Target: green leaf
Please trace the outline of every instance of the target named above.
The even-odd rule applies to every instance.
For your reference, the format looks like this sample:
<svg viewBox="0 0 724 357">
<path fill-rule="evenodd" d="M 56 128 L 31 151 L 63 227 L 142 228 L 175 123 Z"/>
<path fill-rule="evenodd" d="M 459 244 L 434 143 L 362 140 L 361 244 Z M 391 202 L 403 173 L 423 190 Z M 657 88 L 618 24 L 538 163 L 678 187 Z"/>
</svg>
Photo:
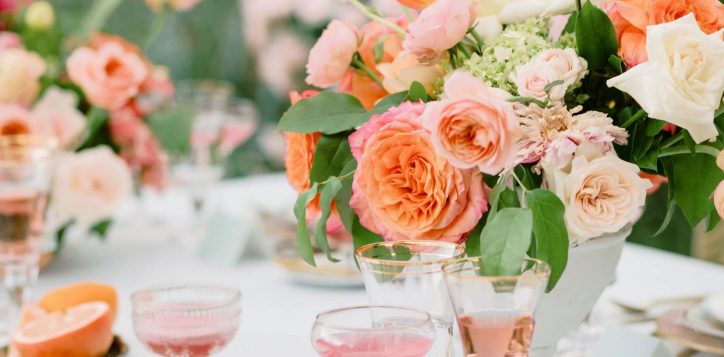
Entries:
<svg viewBox="0 0 724 357">
<path fill-rule="evenodd" d="M 515 207 L 520 207 L 521 205 L 518 196 L 516 192 L 509 188 L 506 188 L 501 192 L 498 207 L 499 211 L 501 209 Z"/>
<path fill-rule="evenodd" d="M 501 193 L 507 188 L 504 182 L 505 178 L 501 177 L 498 182 L 494 187 L 490 195 L 490 206 L 489 217 L 495 216 L 498 210 Z"/>
<path fill-rule="evenodd" d="M 657 231 L 652 235 L 652 237 L 656 237 L 663 233 L 668 227 L 675 212 L 676 208 L 676 203 L 675 199 L 671 199 L 673 200 L 669 200 L 668 205 L 667 212 L 661 225 Z"/>
<path fill-rule="evenodd" d="M 86 116 L 87 124 L 87 132 L 85 142 L 81 145 L 79 149 L 89 148 L 96 145 L 91 144 L 97 142 L 96 137 L 98 136 L 101 129 L 108 120 L 108 113 L 102 109 L 98 107 L 92 107 L 89 111 Z"/>
<path fill-rule="evenodd" d="M 544 86 L 544 89 L 545 93 L 549 93 L 554 87 L 561 85 L 565 83 L 564 81 L 559 79 L 549 83 L 548 84 Z"/>
<path fill-rule="evenodd" d="M 55 247 L 54 252 L 56 255 L 60 253 L 64 247 L 65 237 L 69 228 L 73 225 L 75 221 L 71 220 L 58 228 L 55 233 Z"/>
<path fill-rule="evenodd" d="M 337 258 L 332 257 L 327 237 L 327 222 L 331 214 L 332 208 L 331 210 L 332 203 L 342 186 L 341 180 L 330 177 L 329 180 L 323 187 L 320 194 L 320 199 L 321 217 L 316 223 L 314 229 L 314 234 L 317 245 L 325 254 L 328 260 L 332 262 L 339 262 Z"/>
<path fill-rule="evenodd" d="M 721 218 L 716 210 L 717 209 L 715 209 L 710 212 L 709 219 L 708 219 L 706 232 L 710 232 L 716 228 L 718 224 L 721 220 Z"/>
<path fill-rule="evenodd" d="M 485 220 L 481 219 L 475 227 L 469 234 L 465 244 L 467 256 L 472 257 L 476 257 L 480 256 L 480 236 L 485 225 Z"/>
<path fill-rule="evenodd" d="M 190 148 L 190 139 L 195 112 L 194 108 L 188 105 L 180 105 L 173 108 L 154 113 L 148 117 L 147 121 L 150 128 L 164 150 L 170 153 L 183 155 L 188 152 Z"/>
<path fill-rule="evenodd" d="M 414 81 L 411 85 L 407 98 L 413 102 L 421 101 L 426 102 L 428 99 L 428 95 L 424 85 L 417 81 Z"/>
<path fill-rule="evenodd" d="M 501 276 L 520 275 L 526 253 L 531 243 L 532 224 L 533 218 L 530 209 L 516 208 L 506 208 L 501 210 L 487 222 L 481 233 L 480 241 L 482 259 L 484 263 L 483 270 L 487 275 Z"/>
<path fill-rule="evenodd" d="M 399 106 L 403 102 L 404 102 L 408 95 L 408 91 L 404 91 L 392 94 L 380 100 L 375 106 L 372 110 L 375 114 L 379 114 L 383 113 L 392 107 Z"/>
<path fill-rule="evenodd" d="M 304 261 L 313 266 L 316 266 L 313 247 L 312 247 L 308 231 L 306 212 L 307 205 L 314 199 L 317 193 L 318 183 L 313 183 L 309 189 L 299 194 L 294 206 L 294 212 L 297 222 L 296 242 L 295 243 L 297 252 Z"/>
<path fill-rule="evenodd" d="M 353 230 L 353 223 L 355 215 L 354 210 L 349 206 L 352 193 L 352 186 L 353 180 L 350 176 L 342 181 L 342 186 L 335 199 L 337 210 L 340 216 L 340 219 L 347 230 L 351 235 Z M 342 173 L 345 174 L 354 170 L 355 170 L 357 164 L 353 157 L 342 170 Z"/>
<path fill-rule="evenodd" d="M 109 218 L 100 221 L 90 227 L 89 232 L 94 234 L 98 236 L 99 238 L 104 239 L 108 236 L 107 235 L 108 231 L 112 224 L 113 220 Z"/>
<path fill-rule="evenodd" d="M 691 153 L 696 153 L 696 148 L 697 144 L 696 143 L 691 136 L 688 131 L 685 131 L 684 134 L 684 140 L 683 138 L 684 143 Z"/>
<path fill-rule="evenodd" d="M 568 261 L 569 239 L 567 230 L 564 219 L 565 208 L 564 205 L 556 195 L 550 191 L 541 189 L 537 189 L 526 193 L 526 201 L 533 215 L 533 228 L 535 247 L 535 257 L 548 263 L 551 268 L 551 272 L 547 290 L 549 292 L 554 288 L 565 270 Z"/>
<path fill-rule="evenodd" d="M 570 33 L 574 33 L 575 31 L 576 25 L 576 21 L 578 12 L 574 12 L 570 14 L 570 15 L 567 22 L 562 31 L 562 34 Z"/>
<path fill-rule="evenodd" d="M 540 187 L 542 183 L 542 179 L 541 175 L 536 174 L 531 171 L 532 166 L 526 165 L 519 165 L 514 168 L 516 174 L 520 177 L 522 182 L 526 189 L 531 190 Z"/>
<path fill-rule="evenodd" d="M 327 135 L 322 135 L 317 143 L 314 156 L 313 163 L 310 174 L 310 180 L 313 182 L 322 182 L 333 176 L 341 176 L 343 167 L 351 160 L 354 160 L 350 148 L 349 143 L 347 139 L 347 135 L 341 134 L 331 136 Z"/>
<path fill-rule="evenodd" d="M 384 240 L 381 236 L 369 230 L 360 224 L 358 216 L 354 216 L 352 234 L 354 247 L 356 251 L 356 249 L 365 245 L 379 242 L 383 242 Z"/>
<path fill-rule="evenodd" d="M 619 74 L 623 73 L 625 69 L 625 66 L 623 61 L 622 58 L 616 55 L 610 55 L 608 59 L 608 63 L 613 67 L 615 71 Z"/>
<path fill-rule="evenodd" d="M 382 62 L 384 58 L 384 45 L 388 35 L 383 35 L 377 40 L 373 48 L 373 53 L 375 61 L 378 64 Z"/>
<path fill-rule="evenodd" d="M 649 117 L 646 121 L 646 127 L 645 132 L 647 136 L 651 136 L 651 137 L 655 136 L 662 130 L 666 123 L 667 122 L 665 122 L 661 120 L 650 118 Z"/>
<path fill-rule="evenodd" d="M 614 27 L 607 14 L 587 0 L 576 18 L 576 28 L 575 33 L 577 42 L 578 52 L 580 56 L 587 60 L 589 68 L 595 70 L 603 70 L 608 63 L 610 56 L 616 55 L 618 48 L 618 43 Z"/>
<path fill-rule="evenodd" d="M 724 178 L 724 173 L 717 167 L 715 157 L 707 154 L 682 154 L 666 157 L 661 159 L 664 163 L 669 181 L 669 186 L 677 203 L 692 228 L 708 216 L 714 207 L 711 197 L 716 187 Z"/>
<path fill-rule="evenodd" d="M 542 101 L 538 99 L 530 97 L 514 96 L 509 98 L 508 97 L 507 101 L 512 102 L 517 102 L 526 105 L 533 103 L 537 105 L 542 108 L 548 107 L 547 106 L 547 101 Z"/>
<path fill-rule="evenodd" d="M 369 117 L 359 100 L 351 95 L 329 91 L 324 91 L 313 97 L 304 99 L 292 106 L 281 118 L 278 126 L 280 130 L 284 131 L 305 133 L 320 132 L 328 134 L 334 134 L 351 129 L 366 122 Z"/>
</svg>

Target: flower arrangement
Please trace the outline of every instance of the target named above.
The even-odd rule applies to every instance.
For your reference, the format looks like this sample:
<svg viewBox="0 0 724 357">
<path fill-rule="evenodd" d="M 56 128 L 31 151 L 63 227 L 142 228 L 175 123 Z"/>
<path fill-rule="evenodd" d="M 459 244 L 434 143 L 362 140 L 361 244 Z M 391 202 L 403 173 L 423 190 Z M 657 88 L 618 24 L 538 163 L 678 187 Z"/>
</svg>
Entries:
<svg viewBox="0 0 724 357">
<path fill-rule="evenodd" d="M 120 37 L 100 32 L 101 28 L 119 1 L 99 1 L 91 8 L 82 26 L 74 33 L 62 33 L 57 29 L 54 7 L 47 1 L 12 1 L 0 10 L 1 23 L 0 40 L 0 135 L 42 135 L 56 138 L 61 152 L 52 191 L 52 204 L 61 237 L 66 227 L 74 223 L 104 236 L 112 216 L 133 189 L 133 176 L 146 186 L 161 187 L 164 183 L 168 159 L 159 137 L 152 127 L 153 118 L 173 111 L 174 86 L 166 69 L 151 62 L 139 47 Z M 188 9 L 198 1 L 147 1 L 151 8 Z"/>
<path fill-rule="evenodd" d="M 278 127 L 287 134 L 287 175 L 299 194 L 294 210 L 299 222 L 296 245 L 301 258 L 314 266 L 313 243 L 332 260 L 326 233 L 340 222 L 351 235 L 355 246 L 382 240 L 441 240 L 465 243 L 469 254 L 486 257 L 499 274 L 515 273 L 526 255 L 547 261 L 552 266 L 551 290 L 565 269 L 569 248 L 623 229 L 637 220 L 644 208 L 648 189 L 668 179 L 670 213 L 661 220 L 663 229 L 678 206 L 692 226 L 706 220 L 712 228 L 720 219 L 711 196 L 724 177 L 715 160 L 722 148 L 724 73 L 720 59 L 723 54 L 724 5 L 715 0 L 608 0 L 597 6 L 589 2 L 553 1 L 528 7 L 525 0 L 494 8 L 489 2 L 464 0 L 400 0 L 411 9 L 400 18 L 385 18 L 363 3 L 349 1 L 371 19 L 361 29 L 341 21 L 332 21 L 309 53 L 307 84 L 327 90 L 304 92 L 282 117 Z M 724 191 L 719 189 L 716 206 L 722 212 Z"/>
</svg>

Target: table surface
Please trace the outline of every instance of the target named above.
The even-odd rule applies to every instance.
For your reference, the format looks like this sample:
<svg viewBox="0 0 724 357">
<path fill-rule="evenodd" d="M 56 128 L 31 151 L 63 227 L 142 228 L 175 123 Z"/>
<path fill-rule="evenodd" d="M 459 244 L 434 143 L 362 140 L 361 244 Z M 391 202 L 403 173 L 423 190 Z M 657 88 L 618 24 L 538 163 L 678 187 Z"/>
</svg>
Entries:
<svg viewBox="0 0 724 357">
<path fill-rule="evenodd" d="M 216 284 L 238 288 L 242 291 L 242 325 L 235 339 L 219 356 L 316 356 L 309 341 L 309 332 L 316 314 L 322 311 L 338 307 L 367 304 L 363 288 L 321 288 L 294 283 L 282 268 L 269 259 L 243 259 L 238 264 L 224 265 L 199 258 L 198 249 L 173 238 L 174 234 L 142 226 L 129 217 L 121 218 L 106 241 L 90 238 L 71 241 L 56 260 L 42 275 L 33 293 L 35 297 L 50 289 L 80 281 L 96 281 L 108 283 L 117 288 L 120 302 L 118 319 L 115 330 L 129 345 L 131 357 L 151 356 L 134 336 L 130 314 L 130 296 L 134 291 L 158 284 L 179 283 Z M 605 295 L 604 299 L 622 301 L 630 305 L 643 305 L 663 295 L 698 296 L 724 288 L 724 267 L 635 245 L 627 244 L 619 266 L 616 282 Z M 226 182 L 213 190 L 212 196 L 216 198 L 216 206 L 233 214 L 248 217 L 250 212 L 261 207 L 268 211 L 286 210 L 294 196 L 280 175 L 254 177 Z M 178 203 L 165 202 L 155 207 L 157 213 L 163 210 L 158 207 L 179 207 Z M 173 213 L 173 218 L 181 220 L 189 219 L 181 213 Z M 258 235 L 253 238 L 263 243 L 271 238 Z"/>
</svg>

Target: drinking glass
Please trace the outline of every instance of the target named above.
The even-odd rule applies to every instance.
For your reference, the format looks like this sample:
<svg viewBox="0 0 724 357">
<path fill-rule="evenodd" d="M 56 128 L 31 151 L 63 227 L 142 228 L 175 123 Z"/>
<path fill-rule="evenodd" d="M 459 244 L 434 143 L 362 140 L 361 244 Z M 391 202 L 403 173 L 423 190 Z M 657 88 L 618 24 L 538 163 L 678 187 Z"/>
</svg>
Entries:
<svg viewBox="0 0 724 357">
<path fill-rule="evenodd" d="M 447 291 L 441 268 L 449 259 L 462 257 L 466 251 L 461 245 L 438 241 L 399 241 L 374 243 L 357 248 L 356 255 L 364 281 L 367 294 L 372 305 L 390 305 L 411 307 L 426 311 L 430 314 L 437 333 L 435 344 L 431 350 L 430 356 L 440 357 L 453 355 L 453 310 Z"/>
<path fill-rule="evenodd" d="M 550 273 L 549 265 L 539 260 L 525 259 L 519 275 L 506 276 L 492 275 L 481 256 L 450 261 L 442 267 L 452 303 L 454 307 L 463 345 L 464 355 L 472 357 L 525 357 L 529 355 L 534 326 L 534 313 L 540 299 L 545 291 Z"/>
<path fill-rule="evenodd" d="M 0 307 L 0 340 L 7 340 L 15 326 L 20 309 L 28 297 L 30 288 L 37 280 L 40 257 L 43 252 L 45 219 L 53 167 L 53 158 L 57 143 L 53 138 L 38 136 L 13 135 L 0 137 L 0 270 L 7 295 L 8 304 Z"/>
<path fill-rule="evenodd" d="M 435 329 L 428 313 L 421 310 L 390 306 L 359 306 L 328 311 L 321 313 L 316 317 L 311 336 L 314 349 L 323 357 L 371 357 L 378 356 L 415 357 L 422 357 L 426 355 L 432 346 L 435 338 Z"/>
<path fill-rule="evenodd" d="M 241 293 L 235 289 L 205 286 L 168 286 L 139 291 L 132 295 L 133 315 L 133 324 L 136 335 L 147 348 L 159 355 L 170 357 L 201 357 L 215 354 L 225 347 L 235 335 L 239 327 L 241 310 L 240 305 Z"/>
</svg>

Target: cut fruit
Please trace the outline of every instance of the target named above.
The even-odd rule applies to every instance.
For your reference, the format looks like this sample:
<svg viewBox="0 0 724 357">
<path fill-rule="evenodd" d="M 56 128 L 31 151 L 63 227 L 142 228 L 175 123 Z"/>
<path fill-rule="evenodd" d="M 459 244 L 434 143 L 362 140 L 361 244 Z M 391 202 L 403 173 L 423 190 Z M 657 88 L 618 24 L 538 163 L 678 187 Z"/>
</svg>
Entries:
<svg viewBox="0 0 724 357">
<path fill-rule="evenodd" d="M 97 283 L 80 283 L 53 290 L 45 294 L 38 302 L 38 306 L 49 312 L 60 312 L 87 302 L 101 301 L 107 303 L 111 311 L 112 320 L 115 320 L 117 308 L 117 297 L 116 290 L 109 285 Z"/>
<path fill-rule="evenodd" d="M 36 305 L 32 304 L 27 304 L 23 306 L 20 315 L 19 322 L 19 326 L 25 325 L 41 317 L 48 315 L 48 311 Z"/>
<path fill-rule="evenodd" d="M 113 341 L 113 335 L 112 331 L 113 321 L 108 304 L 104 302 L 91 302 L 68 309 L 64 312 L 59 312 L 48 314 L 22 326 L 13 335 L 13 347 L 24 357 L 49 357 L 53 356 L 74 357 L 96 357 L 103 356 L 109 349 Z"/>
</svg>

